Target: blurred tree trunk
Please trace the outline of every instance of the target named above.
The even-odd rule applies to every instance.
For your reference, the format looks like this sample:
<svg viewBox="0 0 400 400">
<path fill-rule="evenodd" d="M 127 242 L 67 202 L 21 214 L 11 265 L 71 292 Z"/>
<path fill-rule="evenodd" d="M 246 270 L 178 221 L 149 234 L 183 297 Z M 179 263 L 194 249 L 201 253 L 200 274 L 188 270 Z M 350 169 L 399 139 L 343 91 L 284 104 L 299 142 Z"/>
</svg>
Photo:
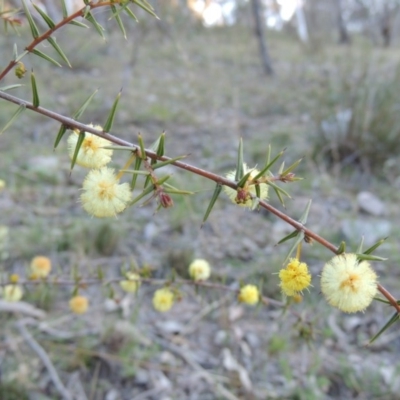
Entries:
<svg viewBox="0 0 400 400">
<path fill-rule="evenodd" d="M 272 75 L 273 71 L 272 64 L 269 55 L 266 40 L 265 24 L 263 16 L 262 4 L 261 4 L 260 0 L 251 0 L 252 7 L 254 20 L 255 24 L 255 34 L 256 34 L 259 46 L 260 54 L 264 70 L 267 75 Z"/>
<path fill-rule="evenodd" d="M 297 32 L 300 39 L 303 43 L 307 43 L 309 39 L 307 24 L 305 16 L 302 2 L 299 0 L 297 0 L 296 9 L 295 14 L 296 12 L 297 28 Z"/>
<path fill-rule="evenodd" d="M 383 11 L 381 27 L 381 32 L 383 39 L 383 43 L 384 47 L 389 47 L 391 43 L 392 35 L 392 31 L 391 14 L 388 7 L 387 3 L 385 3 Z"/>
<path fill-rule="evenodd" d="M 351 41 L 347 29 L 346 25 L 343 18 L 343 7 L 342 0 L 333 0 L 336 4 L 337 8 L 337 20 L 339 32 L 339 43 L 342 44 L 350 44 Z"/>
</svg>

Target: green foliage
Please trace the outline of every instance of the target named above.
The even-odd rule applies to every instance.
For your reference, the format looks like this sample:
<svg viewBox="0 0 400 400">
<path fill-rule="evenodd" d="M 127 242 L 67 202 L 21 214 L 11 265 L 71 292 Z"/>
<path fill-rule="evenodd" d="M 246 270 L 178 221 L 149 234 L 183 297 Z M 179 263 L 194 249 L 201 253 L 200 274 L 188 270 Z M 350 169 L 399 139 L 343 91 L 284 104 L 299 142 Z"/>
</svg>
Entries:
<svg viewBox="0 0 400 400">
<path fill-rule="evenodd" d="M 317 127 L 317 131 L 313 138 L 313 157 L 318 163 L 325 162 L 331 167 L 335 166 L 340 169 L 350 170 L 355 168 L 363 172 L 373 172 L 379 175 L 383 174 L 385 166 L 397 159 L 400 151 L 400 115 L 398 111 L 398 95 L 400 88 L 400 66 L 394 69 L 378 63 L 373 64 L 366 55 L 361 62 L 353 64 L 353 60 L 341 61 L 344 65 L 321 82 L 322 89 L 318 97 L 313 114 Z"/>
</svg>

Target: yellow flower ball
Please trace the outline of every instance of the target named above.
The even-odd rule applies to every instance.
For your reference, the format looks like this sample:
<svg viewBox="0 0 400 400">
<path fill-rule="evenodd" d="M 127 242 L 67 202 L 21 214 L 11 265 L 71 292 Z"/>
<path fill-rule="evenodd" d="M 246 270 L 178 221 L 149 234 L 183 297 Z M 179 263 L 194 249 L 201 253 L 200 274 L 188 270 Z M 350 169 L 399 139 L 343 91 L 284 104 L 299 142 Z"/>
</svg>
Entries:
<svg viewBox="0 0 400 400">
<path fill-rule="evenodd" d="M 89 306 L 89 302 L 87 298 L 83 296 L 78 295 L 73 297 L 72 297 L 69 302 L 69 306 L 72 312 L 76 313 L 77 314 L 83 314 L 87 312 Z"/>
<path fill-rule="evenodd" d="M 294 296 L 298 294 L 308 287 L 311 283 L 311 275 L 309 274 L 307 264 L 299 261 L 297 258 L 292 258 L 285 269 L 280 270 L 279 277 L 281 281 L 280 286 L 283 293 L 287 296 Z"/>
<path fill-rule="evenodd" d="M 153 298 L 153 305 L 156 310 L 161 312 L 165 312 L 169 310 L 170 310 L 173 305 L 174 301 L 174 295 L 172 291 L 170 289 L 166 288 L 162 288 L 155 291 Z"/>
<path fill-rule="evenodd" d="M 127 280 L 120 281 L 120 285 L 121 287 L 125 292 L 136 293 L 140 286 L 140 277 L 137 273 L 128 272 L 126 275 Z"/>
<path fill-rule="evenodd" d="M 10 275 L 9 279 L 10 283 L 14 284 L 18 283 L 19 279 L 20 278 L 18 274 L 13 274 L 11 275 Z"/>
<path fill-rule="evenodd" d="M 3 292 L 3 297 L 5 301 L 14 302 L 16 302 L 22 299 L 23 295 L 23 290 L 21 286 L 19 285 L 13 284 L 9 284 L 4 287 Z"/>
<path fill-rule="evenodd" d="M 189 266 L 189 274 L 192 279 L 196 281 L 203 281 L 207 280 L 210 276 L 211 272 L 211 269 L 209 264 L 206 260 L 202 259 L 196 259 L 192 261 L 192 262 Z"/>
<path fill-rule="evenodd" d="M 260 296 L 258 288 L 254 285 L 248 284 L 241 288 L 239 293 L 238 300 L 243 303 L 251 305 L 257 304 L 259 301 L 259 296 Z"/>
<path fill-rule="evenodd" d="M 81 196 L 82 207 L 90 214 L 97 217 L 113 217 L 125 210 L 128 204 L 132 199 L 131 189 L 128 183 L 119 184 L 119 181 L 115 175 L 114 170 L 106 167 L 102 167 L 104 168 L 91 170 L 86 177 L 83 184 L 83 192 Z"/>
<path fill-rule="evenodd" d="M 251 195 L 257 196 L 256 189 L 256 185 L 249 185 L 247 182 L 242 189 L 238 191 L 226 186 L 223 187 L 224 191 L 229 197 L 233 203 L 237 204 L 242 207 L 253 209 L 257 206 L 257 202 L 252 199 Z M 269 186 L 265 183 L 259 184 L 260 192 L 260 200 L 264 200 L 268 198 L 268 192 Z M 243 163 L 243 171 L 246 175 L 250 170 L 251 172 L 248 179 L 248 183 L 260 172 L 254 168 L 252 169 L 248 168 L 247 164 Z M 236 170 L 230 172 L 225 176 L 230 180 L 235 181 Z"/>
<path fill-rule="evenodd" d="M 106 165 L 110 162 L 113 153 L 113 149 L 106 149 L 103 147 L 110 146 L 112 143 L 108 140 L 87 132 L 86 132 L 85 137 L 77 155 L 76 164 L 88 168 L 100 168 Z M 79 137 L 79 133 L 73 131 L 68 139 L 68 151 L 70 157 L 72 160 Z M 102 130 L 102 126 L 97 125 L 93 127 L 97 130 Z M 89 128 L 94 126 L 92 124 L 88 124 Z"/>
<path fill-rule="evenodd" d="M 323 268 L 321 276 L 321 290 L 329 304 L 347 313 L 352 313 L 365 310 L 369 306 L 377 292 L 377 276 L 367 261 L 359 261 L 356 254 L 346 253 L 333 257 Z"/>
<path fill-rule="evenodd" d="M 46 278 L 49 274 L 51 271 L 52 266 L 51 265 L 51 261 L 48 257 L 42 256 L 37 256 L 32 259 L 32 260 L 30 264 L 31 275 L 31 279 Z"/>
</svg>

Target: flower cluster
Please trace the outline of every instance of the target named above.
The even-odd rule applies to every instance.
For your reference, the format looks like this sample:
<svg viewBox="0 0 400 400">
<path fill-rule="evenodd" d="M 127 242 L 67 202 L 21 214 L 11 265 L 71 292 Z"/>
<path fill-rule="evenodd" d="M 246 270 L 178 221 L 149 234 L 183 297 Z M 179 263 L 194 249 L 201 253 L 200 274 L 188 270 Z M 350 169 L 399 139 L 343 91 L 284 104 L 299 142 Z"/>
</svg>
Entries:
<svg viewBox="0 0 400 400">
<path fill-rule="evenodd" d="M 324 266 L 321 276 L 321 290 L 329 304 L 347 313 L 351 313 L 365 310 L 369 306 L 377 292 L 377 276 L 367 261 L 359 261 L 356 254 L 345 253 L 334 257 Z"/>
<path fill-rule="evenodd" d="M 251 184 L 253 179 L 260 172 L 254 168 L 252 169 L 248 168 L 247 164 L 243 164 L 243 169 L 244 175 L 250 172 L 250 174 L 246 183 L 243 188 L 239 188 L 237 191 L 227 186 L 224 186 L 224 191 L 229 197 L 233 203 L 237 204 L 242 207 L 253 209 L 257 203 L 253 201 L 253 197 L 257 196 L 256 188 L 256 184 Z M 260 190 L 260 194 L 259 196 L 260 200 L 264 200 L 268 198 L 268 185 L 265 183 L 260 183 L 259 186 Z M 225 176 L 230 180 L 235 181 L 236 171 L 231 171 Z"/>
<path fill-rule="evenodd" d="M 87 298 L 83 296 L 79 295 L 75 295 L 77 296 L 72 297 L 69 302 L 69 306 L 72 312 L 78 314 L 83 314 L 87 312 L 89 306 L 89 302 Z"/>
<path fill-rule="evenodd" d="M 311 275 L 309 274 L 307 264 L 299 261 L 297 258 L 291 258 L 289 262 L 285 269 L 281 269 L 279 273 L 279 277 L 281 281 L 280 286 L 283 293 L 287 296 L 294 296 L 299 294 L 305 289 L 310 286 L 311 282 Z"/>
<path fill-rule="evenodd" d="M 88 168 L 100 168 L 108 164 L 111 160 L 113 150 L 104 148 L 113 144 L 108 140 L 100 137 L 91 133 L 85 132 L 85 136 L 77 155 L 76 162 L 79 165 Z M 73 131 L 68 138 L 68 150 L 70 158 L 73 158 L 78 141 L 79 136 L 79 132 Z M 102 127 L 98 125 L 94 126 L 92 124 L 88 124 L 89 127 L 93 127 L 96 129 L 101 131 Z"/>
<path fill-rule="evenodd" d="M 82 207 L 90 214 L 97 217 L 112 217 L 123 211 L 131 200 L 132 196 L 129 184 L 125 183 L 120 184 L 119 181 L 115 175 L 114 170 L 106 167 L 102 167 L 104 168 L 91 170 L 85 179 L 83 185 L 83 192 L 81 196 Z"/>
<path fill-rule="evenodd" d="M 210 276 L 211 272 L 211 269 L 209 264 L 206 260 L 202 259 L 196 259 L 192 261 L 192 262 L 189 266 L 189 274 L 191 278 L 195 281 L 203 281 L 207 280 Z"/>
<path fill-rule="evenodd" d="M 153 305 L 156 310 L 161 312 L 165 312 L 170 310 L 174 303 L 174 301 L 175 297 L 173 292 L 168 288 L 162 288 L 155 291 L 153 298 Z"/>
<path fill-rule="evenodd" d="M 42 256 L 37 256 L 33 258 L 31 262 L 30 267 L 31 272 L 30 279 L 34 280 L 47 277 L 51 271 L 51 261 L 48 257 Z"/>
<path fill-rule="evenodd" d="M 135 293 L 137 292 L 140 286 L 140 276 L 137 274 L 132 272 L 128 272 L 124 275 L 126 276 L 126 280 L 124 280 L 120 281 L 120 285 L 122 289 L 126 292 Z"/>
<path fill-rule="evenodd" d="M 239 292 L 238 299 L 241 302 L 246 304 L 253 305 L 257 304 L 259 301 L 260 294 L 258 289 L 255 285 L 247 284 L 241 288 Z"/>
</svg>

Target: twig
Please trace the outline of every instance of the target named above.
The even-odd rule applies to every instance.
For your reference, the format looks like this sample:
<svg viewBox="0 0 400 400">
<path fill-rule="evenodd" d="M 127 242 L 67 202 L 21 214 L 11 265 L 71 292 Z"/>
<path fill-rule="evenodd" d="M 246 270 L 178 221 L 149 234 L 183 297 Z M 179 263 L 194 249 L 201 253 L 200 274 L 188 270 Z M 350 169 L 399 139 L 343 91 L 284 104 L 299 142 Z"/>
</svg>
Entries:
<svg viewBox="0 0 400 400">
<path fill-rule="evenodd" d="M 196 371 L 202 374 L 201 375 L 210 385 L 214 386 L 216 391 L 227 400 L 241 400 L 233 394 L 226 388 L 221 384 L 209 373 L 197 363 L 193 360 L 191 356 L 177 346 L 163 339 L 155 336 L 151 338 L 153 340 L 177 355 L 181 358 L 190 366 Z"/>
<path fill-rule="evenodd" d="M 31 348 L 38 356 L 44 364 L 55 387 L 64 400 L 73 400 L 71 394 L 67 390 L 60 379 L 55 368 L 46 352 L 36 341 L 28 331 L 25 326 L 25 324 L 30 322 L 33 320 L 24 319 L 26 320 L 20 320 L 15 323 L 15 325 L 24 339 Z"/>
<path fill-rule="evenodd" d="M 37 308 L 28 303 L 24 302 L 11 302 L 0 300 L 0 312 L 4 312 L 19 313 L 27 315 L 31 317 L 41 319 L 45 318 L 46 314 L 43 310 Z"/>
</svg>

